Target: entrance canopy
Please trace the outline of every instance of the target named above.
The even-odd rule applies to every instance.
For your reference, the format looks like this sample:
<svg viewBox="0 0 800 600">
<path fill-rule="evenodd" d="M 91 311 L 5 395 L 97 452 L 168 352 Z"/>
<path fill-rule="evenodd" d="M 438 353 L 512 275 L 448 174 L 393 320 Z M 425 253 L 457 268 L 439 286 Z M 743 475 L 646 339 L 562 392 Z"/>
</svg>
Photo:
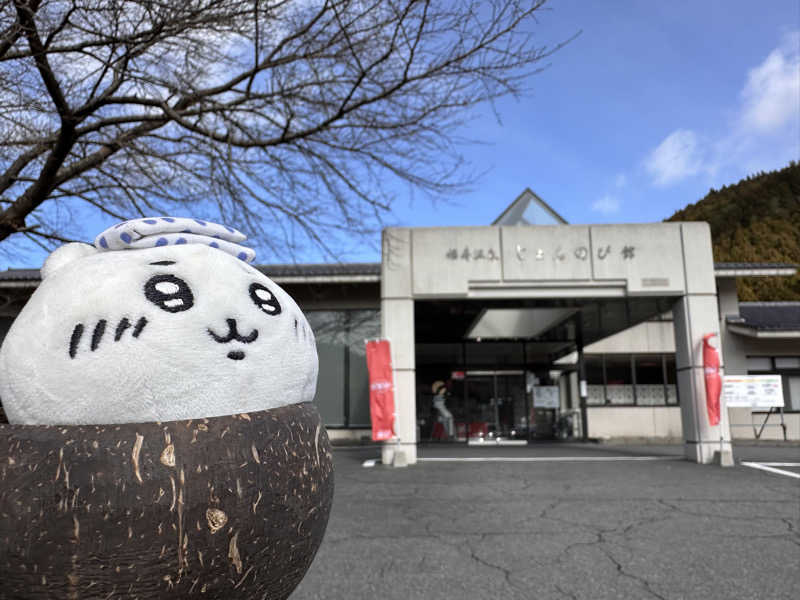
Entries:
<svg viewBox="0 0 800 600">
<path fill-rule="evenodd" d="M 485 308 L 466 333 L 466 338 L 480 341 L 483 338 L 534 338 L 545 333 L 574 314 L 578 310 L 574 308 Z"/>
<path fill-rule="evenodd" d="M 716 451 L 730 459 L 729 430 L 726 418 L 713 425 L 705 415 L 705 393 L 701 341 L 706 334 L 719 334 L 720 327 L 709 226 L 705 223 L 654 223 L 609 225 L 500 225 L 483 227 L 387 228 L 383 236 L 381 276 L 381 307 L 382 335 L 392 341 L 397 417 L 397 439 L 384 447 L 384 462 L 392 462 L 393 452 L 402 452 L 409 463 L 416 461 L 416 364 L 421 346 L 446 342 L 483 346 L 483 334 L 506 340 L 509 334 L 521 337 L 527 355 L 528 344 L 543 344 L 540 355 L 548 361 L 672 308 L 676 350 L 676 366 L 683 427 L 688 456 L 699 462 L 711 462 Z M 581 375 L 581 403 L 586 399 L 585 386 Z M 466 358 L 467 368 L 475 363 Z"/>
<path fill-rule="evenodd" d="M 579 336 L 585 345 L 598 341 L 634 325 L 669 311 L 675 301 L 674 297 L 649 297 L 617 298 L 475 300 L 454 299 L 448 300 L 415 300 L 414 320 L 415 338 L 418 350 L 424 353 L 426 346 L 436 344 L 480 343 L 485 344 L 502 341 L 525 342 L 528 358 L 541 362 L 551 363 L 575 350 Z"/>
</svg>

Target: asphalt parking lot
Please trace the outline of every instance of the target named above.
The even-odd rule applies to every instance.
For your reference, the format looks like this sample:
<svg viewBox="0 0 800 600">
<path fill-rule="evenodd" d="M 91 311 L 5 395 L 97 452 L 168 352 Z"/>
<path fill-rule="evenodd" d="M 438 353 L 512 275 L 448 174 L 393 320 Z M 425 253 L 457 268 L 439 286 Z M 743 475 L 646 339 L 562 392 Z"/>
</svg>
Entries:
<svg viewBox="0 0 800 600">
<path fill-rule="evenodd" d="M 458 445 L 420 448 L 421 463 L 400 470 L 384 466 L 364 467 L 363 462 L 380 457 L 376 447 L 336 448 L 336 496 L 326 536 L 310 571 L 290 599 L 574 599 L 797 599 L 800 586 L 800 446 L 735 446 L 736 467 L 701 466 L 683 460 L 681 446 L 639 446 L 563 444 L 544 444 L 525 447 L 469 449 Z"/>
</svg>

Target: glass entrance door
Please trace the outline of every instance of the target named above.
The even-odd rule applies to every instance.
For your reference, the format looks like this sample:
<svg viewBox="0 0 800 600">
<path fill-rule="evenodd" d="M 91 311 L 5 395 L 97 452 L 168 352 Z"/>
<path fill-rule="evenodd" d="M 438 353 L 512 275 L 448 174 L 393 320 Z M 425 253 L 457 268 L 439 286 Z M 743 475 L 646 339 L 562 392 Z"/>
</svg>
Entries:
<svg viewBox="0 0 800 600">
<path fill-rule="evenodd" d="M 530 402 L 525 390 L 524 371 L 467 371 L 465 382 L 465 405 L 463 430 L 471 443 L 512 441 L 523 442 L 528 439 L 529 429 Z"/>
</svg>

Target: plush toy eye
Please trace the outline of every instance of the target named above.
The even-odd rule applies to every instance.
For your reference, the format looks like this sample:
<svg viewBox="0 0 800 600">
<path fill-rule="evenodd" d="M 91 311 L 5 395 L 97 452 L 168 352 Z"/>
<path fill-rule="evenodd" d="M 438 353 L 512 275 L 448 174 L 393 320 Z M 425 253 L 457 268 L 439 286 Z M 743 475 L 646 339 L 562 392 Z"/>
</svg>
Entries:
<svg viewBox="0 0 800 600">
<path fill-rule="evenodd" d="M 144 288 L 144 292 L 147 299 L 163 310 L 174 313 L 188 310 L 193 306 L 194 302 L 193 294 L 186 282 L 179 278 L 168 274 L 161 274 L 153 277 L 146 282 Z"/>
<path fill-rule="evenodd" d="M 260 283 L 252 283 L 249 288 L 249 295 L 258 308 L 267 314 L 273 316 L 280 314 L 282 309 L 277 299 L 269 289 Z"/>
</svg>

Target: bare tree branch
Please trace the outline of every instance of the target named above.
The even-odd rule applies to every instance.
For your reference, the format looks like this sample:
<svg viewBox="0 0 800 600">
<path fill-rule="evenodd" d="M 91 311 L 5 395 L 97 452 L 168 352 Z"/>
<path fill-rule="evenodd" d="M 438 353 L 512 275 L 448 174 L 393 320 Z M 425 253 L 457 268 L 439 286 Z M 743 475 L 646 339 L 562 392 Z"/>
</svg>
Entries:
<svg viewBox="0 0 800 600">
<path fill-rule="evenodd" d="M 18 238 L 50 243 L 85 233 L 68 225 L 69 212 L 54 213 L 54 207 L 82 206 L 107 219 L 189 212 L 238 224 L 273 254 L 308 243 L 336 258 L 338 240 L 375 231 L 390 211 L 397 182 L 403 182 L 440 196 L 455 193 L 472 183 L 452 134 L 476 105 L 523 92 L 523 84 L 559 46 L 536 45 L 533 30 L 545 0 L 248 0 L 9 0 L 0 6 L 0 239 L 13 247 Z"/>
</svg>

